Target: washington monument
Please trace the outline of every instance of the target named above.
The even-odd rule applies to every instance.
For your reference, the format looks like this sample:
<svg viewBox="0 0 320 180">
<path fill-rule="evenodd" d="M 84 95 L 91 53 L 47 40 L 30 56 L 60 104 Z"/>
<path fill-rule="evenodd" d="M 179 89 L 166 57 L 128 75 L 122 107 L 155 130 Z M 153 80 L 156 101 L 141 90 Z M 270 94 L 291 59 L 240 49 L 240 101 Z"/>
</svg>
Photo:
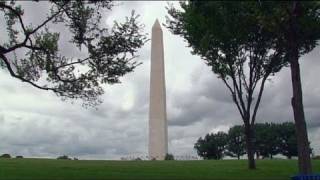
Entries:
<svg viewBox="0 0 320 180">
<path fill-rule="evenodd" d="M 152 27 L 151 50 L 151 61 L 150 84 L 150 92 L 149 127 L 149 158 L 152 159 L 163 160 L 168 151 L 168 137 L 167 126 L 166 103 L 166 93 L 165 82 L 164 59 L 163 38 L 162 29 L 157 19 Z"/>
</svg>

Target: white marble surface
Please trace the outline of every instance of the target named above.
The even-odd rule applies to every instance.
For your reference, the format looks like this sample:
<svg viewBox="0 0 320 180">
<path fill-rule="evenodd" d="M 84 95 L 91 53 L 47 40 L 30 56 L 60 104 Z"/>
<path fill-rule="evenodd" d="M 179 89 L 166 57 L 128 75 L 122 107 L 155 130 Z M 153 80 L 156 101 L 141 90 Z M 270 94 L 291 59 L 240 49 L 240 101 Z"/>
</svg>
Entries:
<svg viewBox="0 0 320 180">
<path fill-rule="evenodd" d="M 150 159 L 154 158 L 158 160 L 163 160 L 165 156 L 168 151 L 168 140 L 166 106 L 166 96 L 165 79 L 164 60 L 163 37 L 161 26 L 158 20 L 156 20 L 152 28 L 151 51 L 151 56 L 150 89 L 149 126 L 149 155 Z"/>
</svg>

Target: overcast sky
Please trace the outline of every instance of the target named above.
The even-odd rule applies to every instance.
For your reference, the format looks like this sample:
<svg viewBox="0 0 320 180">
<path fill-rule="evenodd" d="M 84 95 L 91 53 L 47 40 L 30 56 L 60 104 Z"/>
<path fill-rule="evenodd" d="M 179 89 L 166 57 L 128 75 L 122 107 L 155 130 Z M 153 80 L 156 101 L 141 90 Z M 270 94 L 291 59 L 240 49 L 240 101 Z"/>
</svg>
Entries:
<svg viewBox="0 0 320 180">
<path fill-rule="evenodd" d="M 122 157 L 142 155 L 147 155 L 149 91 L 150 59 L 150 41 L 139 52 L 137 60 L 143 64 L 136 68 L 134 72 L 126 75 L 121 79 L 122 83 L 110 86 L 105 86 L 105 93 L 102 98 L 104 102 L 96 109 L 85 109 L 78 103 L 63 102 L 53 93 L 36 89 L 9 76 L 5 69 L 0 70 L 0 154 L 7 153 L 29 157 L 55 157 L 64 154 L 82 159 L 118 159 Z M 163 26 L 165 61 L 168 122 L 169 152 L 175 155 L 196 155 L 193 146 L 197 139 L 209 132 L 226 131 L 230 126 L 242 123 L 240 116 L 226 88 L 220 79 L 216 77 L 199 57 L 190 54 L 190 50 L 182 38 L 173 35 Z M 301 67 L 305 112 L 311 144 L 317 154 L 320 154 L 320 88 L 318 76 L 320 69 L 319 52 L 320 48 L 318 47 L 307 55 L 301 58 Z M 291 81 L 289 68 L 285 68 L 267 83 L 256 122 L 293 122 L 293 113 L 290 105 L 291 93 Z M 153 23 L 157 17 L 161 23 L 165 22 L 167 2 L 143 1 L 139 2 L 117 2 L 118 6 L 114 7 L 112 12 L 106 12 L 103 22 L 108 25 L 112 24 L 113 20 L 123 21 L 125 16 L 129 16 L 133 9 L 141 16 L 139 21 L 145 24 L 145 30 L 150 36 Z M 23 2 L 26 8 L 24 19 L 35 24 L 44 16 L 48 9 L 45 2 L 35 5 L 30 2 Z M 0 25 L 1 43 L 5 40 L 5 29 L 3 25 L 3 17 L 1 13 Z M 60 48 L 63 53 L 78 56 L 71 48 L 66 47 L 62 44 Z M 68 32 L 62 32 L 62 39 L 67 37 Z"/>
</svg>

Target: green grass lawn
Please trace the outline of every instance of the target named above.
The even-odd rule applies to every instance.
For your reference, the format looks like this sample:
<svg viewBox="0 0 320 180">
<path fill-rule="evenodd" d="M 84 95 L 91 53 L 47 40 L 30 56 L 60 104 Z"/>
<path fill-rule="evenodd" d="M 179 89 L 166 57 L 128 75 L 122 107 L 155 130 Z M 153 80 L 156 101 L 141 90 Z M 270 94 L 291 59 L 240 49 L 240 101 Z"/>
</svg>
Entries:
<svg viewBox="0 0 320 180">
<path fill-rule="evenodd" d="M 48 179 L 63 180 L 112 180 L 120 179 L 154 180 L 158 179 L 165 180 L 172 180 L 176 179 L 187 180 L 199 180 L 203 179 L 222 180 L 289 180 L 289 177 L 297 173 L 297 160 L 257 160 L 257 170 L 251 171 L 247 169 L 247 161 L 243 160 L 197 161 L 104 161 L 82 160 L 76 161 L 66 160 L 32 159 L 0 159 L 0 180 L 44 180 Z M 314 172 L 320 172 L 320 160 L 313 161 Z"/>
</svg>

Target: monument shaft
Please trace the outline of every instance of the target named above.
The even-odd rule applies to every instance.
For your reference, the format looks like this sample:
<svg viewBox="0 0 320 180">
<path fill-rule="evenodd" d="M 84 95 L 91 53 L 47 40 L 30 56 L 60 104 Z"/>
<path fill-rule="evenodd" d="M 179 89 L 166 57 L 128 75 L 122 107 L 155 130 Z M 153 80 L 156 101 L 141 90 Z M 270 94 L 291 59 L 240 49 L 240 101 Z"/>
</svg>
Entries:
<svg viewBox="0 0 320 180">
<path fill-rule="evenodd" d="M 166 108 L 166 98 L 165 79 L 164 60 L 163 37 L 161 27 L 157 19 L 152 28 L 151 49 L 151 62 L 150 85 L 150 92 L 149 127 L 149 155 L 150 159 L 154 159 L 163 160 L 168 151 L 167 123 Z"/>
</svg>

